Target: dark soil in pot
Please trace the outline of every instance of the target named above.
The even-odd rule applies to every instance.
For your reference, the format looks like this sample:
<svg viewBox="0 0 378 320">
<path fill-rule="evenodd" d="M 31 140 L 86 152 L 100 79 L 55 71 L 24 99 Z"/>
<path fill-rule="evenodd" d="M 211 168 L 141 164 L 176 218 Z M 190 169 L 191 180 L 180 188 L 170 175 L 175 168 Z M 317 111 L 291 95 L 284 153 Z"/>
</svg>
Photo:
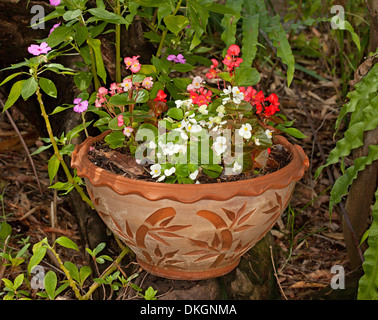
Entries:
<svg viewBox="0 0 378 320">
<path fill-rule="evenodd" d="M 95 143 L 88 153 L 88 158 L 92 163 L 101 168 L 116 174 L 124 176 L 128 178 L 156 182 L 156 179 L 152 178 L 149 172 L 151 164 L 138 164 L 132 154 L 125 148 L 112 149 L 102 140 Z M 292 159 L 292 155 L 280 144 L 274 144 L 271 149 L 267 163 L 264 167 L 245 173 L 241 173 L 237 175 L 226 175 L 223 173 L 216 179 L 210 177 L 200 171 L 196 179 L 200 184 L 229 182 L 250 179 L 266 175 L 267 174 L 272 173 L 288 165 Z"/>
</svg>

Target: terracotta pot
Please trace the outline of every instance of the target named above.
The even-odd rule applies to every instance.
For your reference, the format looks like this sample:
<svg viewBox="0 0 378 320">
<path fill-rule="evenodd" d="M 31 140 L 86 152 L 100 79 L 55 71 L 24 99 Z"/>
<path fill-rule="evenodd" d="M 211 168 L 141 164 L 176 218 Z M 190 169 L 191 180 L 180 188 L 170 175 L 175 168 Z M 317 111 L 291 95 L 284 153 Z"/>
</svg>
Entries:
<svg viewBox="0 0 378 320">
<path fill-rule="evenodd" d="M 94 165 L 87 157 L 90 146 L 96 141 L 103 139 L 107 132 L 95 138 L 90 137 L 80 145 L 76 146 L 72 156 L 72 167 L 77 169 L 77 174 L 85 179 L 87 190 L 99 214 L 109 228 L 135 252 L 139 264 L 147 271 L 155 275 L 171 279 L 194 280 L 213 278 L 224 275 L 237 266 L 242 255 L 254 246 L 273 226 L 288 204 L 297 181 L 302 178 L 309 165 L 308 158 L 300 146 L 290 144 L 284 137 L 277 137 L 277 141 L 288 149 L 293 156 L 291 162 L 285 167 L 273 173 L 255 179 L 213 184 L 169 184 L 130 179 L 110 172 Z"/>
</svg>

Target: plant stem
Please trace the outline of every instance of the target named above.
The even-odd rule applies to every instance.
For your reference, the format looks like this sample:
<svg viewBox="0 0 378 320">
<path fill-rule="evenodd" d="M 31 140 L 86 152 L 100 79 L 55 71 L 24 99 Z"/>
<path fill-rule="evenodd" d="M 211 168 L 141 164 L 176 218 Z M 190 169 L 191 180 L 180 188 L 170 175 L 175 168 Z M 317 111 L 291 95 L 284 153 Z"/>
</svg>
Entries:
<svg viewBox="0 0 378 320">
<path fill-rule="evenodd" d="M 124 246 L 123 250 L 117 258 L 102 275 L 100 278 L 103 279 L 111 274 L 116 270 L 117 270 L 118 266 L 121 262 L 125 255 L 129 253 L 130 251 L 130 249 L 126 246 Z M 93 283 L 86 294 L 81 298 L 84 300 L 88 300 L 92 294 L 101 284 L 96 282 L 97 283 Z"/>
<path fill-rule="evenodd" d="M 97 75 L 96 65 L 94 53 L 92 48 L 90 47 L 92 46 L 87 46 L 89 47 L 91 62 L 91 72 L 93 76 L 94 80 L 95 89 L 97 92 L 101 85 Z"/>
<path fill-rule="evenodd" d="M 84 112 L 80 115 L 82 116 L 84 131 L 85 132 L 87 139 L 89 136 L 88 132 L 87 130 L 85 116 L 85 112 Z"/>
<path fill-rule="evenodd" d="M 48 246 L 49 250 L 52 252 L 56 259 L 61 269 L 65 274 L 70 285 L 74 292 L 76 297 L 80 300 L 83 300 L 83 296 L 81 295 L 79 290 L 71 276 L 69 270 L 66 269 L 62 261 L 57 253 L 52 246 Z"/>
<path fill-rule="evenodd" d="M 42 98 L 39 85 L 38 84 L 36 92 L 37 98 L 39 103 L 42 115 L 45 121 L 46 128 L 50 139 L 53 146 L 55 156 L 56 156 L 60 163 L 67 177 L 69 183 L 72 184 L 80 195 L 83 201 L 85 201 L 94 210 L 94 205 L 84 192 L 82 188 L 80 187 L 72 176 L 70 171 L 66 164 L 61 155 L 54 136 L 52 130 L 48 115 L 47 115 Z"/>
<path fill-rule="evenodd" d="M 156 55 L 156 57 L 160 57 L 162 48 L 165 40 L 166 34 L 167 36 L 168 29 L 165 29 L 162 34 L 162 36 L 159 45 Z M 178 11 L 180 8 L 182 1 L 183 0 L 180 0 L 177 5 L 173 13 L 172 12 L 172 16 L 175 16 Z"/>
<path fill-rule="evenodd" d="M 120 24 L 116 24 L 115 28 L 115 32 L 116 52 L 116 83 L 120 83 L 121 81 L 121 26 Z M 120 15 L 120 8 L 121 10 L 120 1 L 118 0 L 116 2 L 116 6 L 115 10 L 117 15 Z"/>
</svg>

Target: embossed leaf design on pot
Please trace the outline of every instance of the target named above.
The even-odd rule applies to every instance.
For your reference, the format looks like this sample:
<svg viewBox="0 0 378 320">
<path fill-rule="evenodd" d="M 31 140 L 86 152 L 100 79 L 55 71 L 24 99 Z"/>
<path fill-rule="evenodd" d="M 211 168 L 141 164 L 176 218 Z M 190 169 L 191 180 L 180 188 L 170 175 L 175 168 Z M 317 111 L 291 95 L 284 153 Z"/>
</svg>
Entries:
<svg viewBox="0 0 378 320">
<path fill-rule="evenodd" d="M 192 225 L 176 225 L 168 226 L 172 221 L 176 215 L 176 210 L 172 207 L 166 207 L 157 210 L 147 217 L 142 225 L 138 229 L 136 232 L 135 237 L 137 245 L 142 248 L 146 248 L 145 239 L 147 235 L 153 238 L 159 242 L 167 246 L 171 245 L 164 239 L 161 237 L 173 238 L 182 236 L 176 233 L 176 232 L 189 227 Z"/>
</svg>

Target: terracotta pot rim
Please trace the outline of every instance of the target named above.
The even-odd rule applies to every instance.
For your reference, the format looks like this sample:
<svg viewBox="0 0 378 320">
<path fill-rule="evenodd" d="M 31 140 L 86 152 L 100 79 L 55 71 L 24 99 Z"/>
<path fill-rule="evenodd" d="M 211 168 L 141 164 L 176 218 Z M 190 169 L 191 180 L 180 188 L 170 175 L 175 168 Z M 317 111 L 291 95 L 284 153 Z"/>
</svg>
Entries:
<svg viewBox="0 0 378 320">
<path fill-rule="evenodd" d="M 277 136 L 275 142 L 280 144 L 287 148 L 293 156 L 292 160 L 287 166 L 267 175 L 251 179 L 228 182 L 205 184 L 169 184 L 132 179 L 111 172 L 101 168 L 92 163 L 87 156 L 90 147 L 96 142 L 104 138 L 110 131 L 106 131 L 95 137 L 89 137 L 81 144 L 76 146 L 72 155 L 71 166 L 77 170 L 77 176 L 88 179 L 92 185 L 97 187 L 106 186 L 112 189 L 117 193 L 121 195 L 134 194 L 141 196 L 151 201 L 164 199 L 168 199 L 185 203 L 192 203 L 204 199 L 210 199 L 220 201 L 224 201 L 236 196 L 257 196 L 269 189 L 281 189 L 287 187 L 291 182 L 300 180 L 309 166 L 309 160 L 302 148 L 298 145 L 292 145 L 288 140 L 281 136 Z"/>
</svg>

